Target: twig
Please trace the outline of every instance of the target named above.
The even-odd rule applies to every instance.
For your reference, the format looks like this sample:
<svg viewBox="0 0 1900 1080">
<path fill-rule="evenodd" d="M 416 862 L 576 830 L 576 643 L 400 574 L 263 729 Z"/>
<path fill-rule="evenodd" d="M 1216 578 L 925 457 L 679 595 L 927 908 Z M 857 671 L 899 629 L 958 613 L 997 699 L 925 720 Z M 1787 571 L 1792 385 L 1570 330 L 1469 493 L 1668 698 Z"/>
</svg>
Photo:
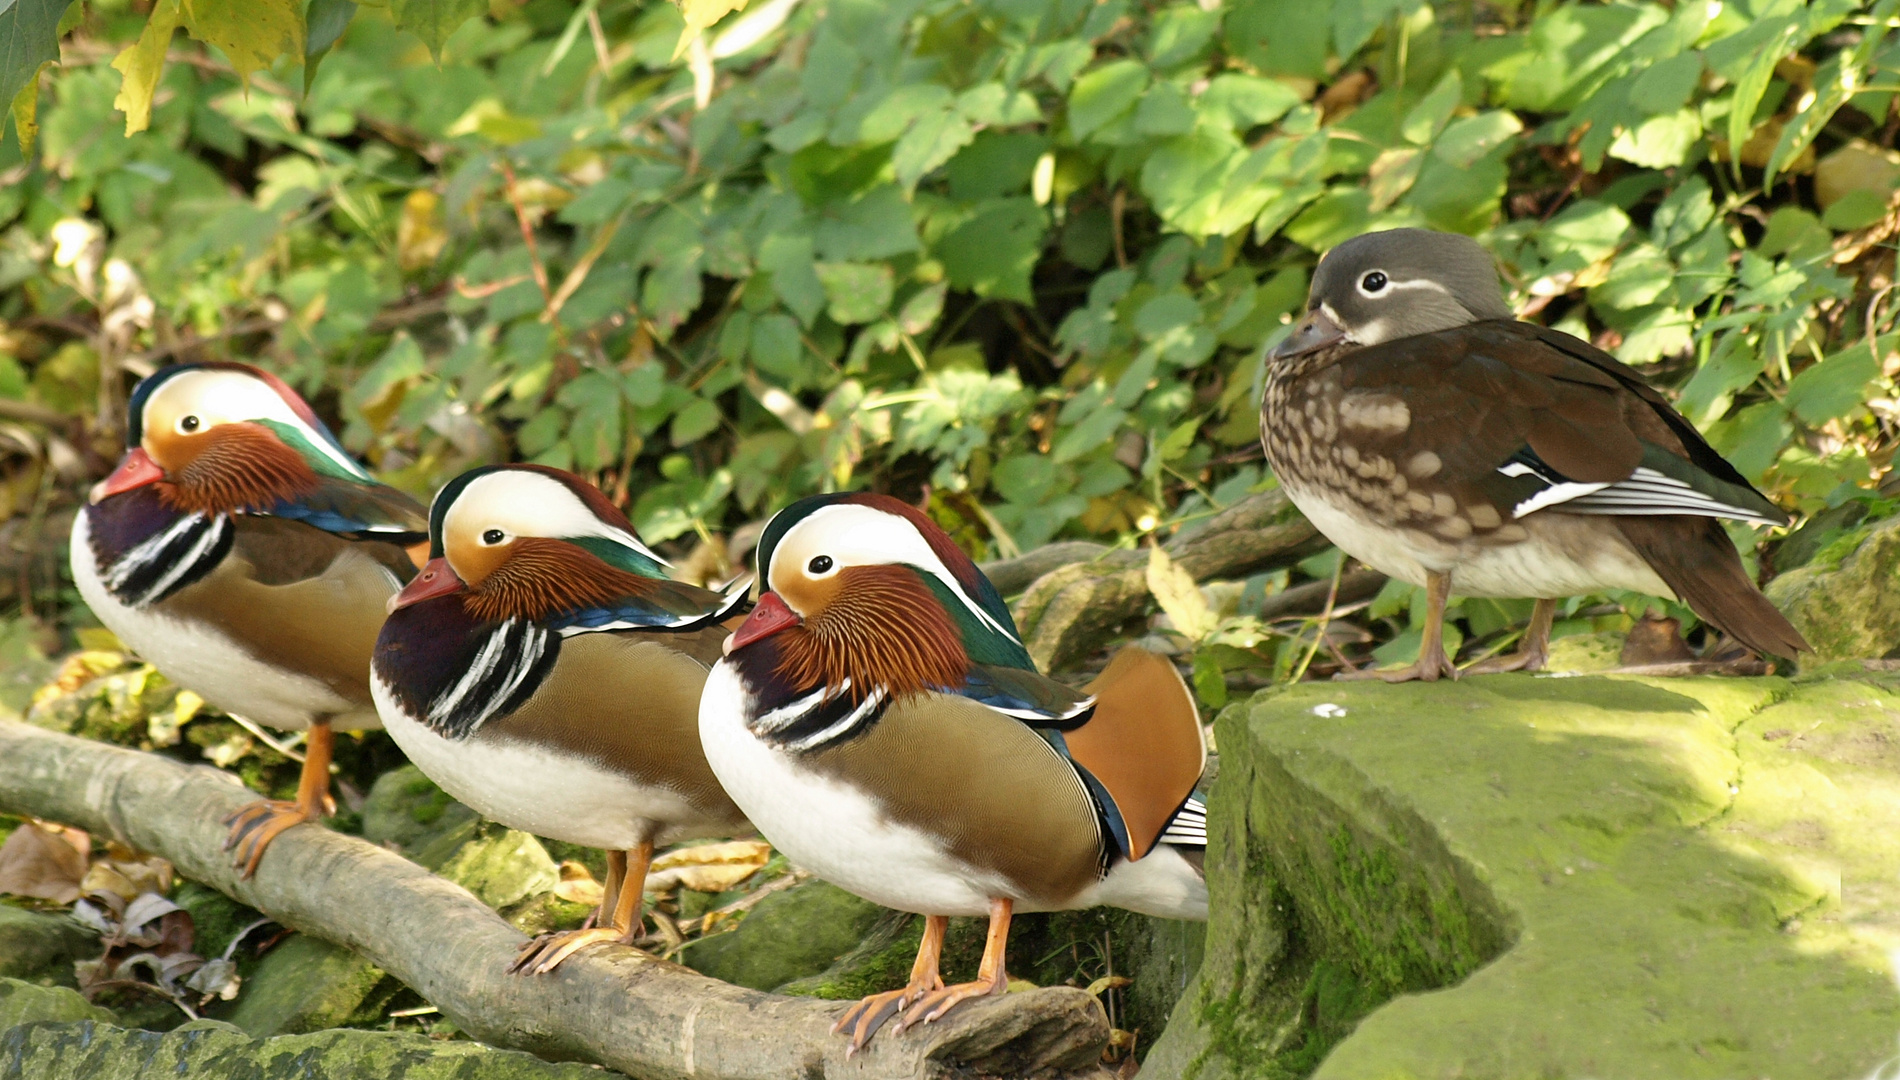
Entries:
<svg viewBox="0 0 1900 1080">
<path fill-rule="evenodd" d="M 546 270 L 539 254 L 537 241 L 527 211 L 518 194 L 515 174 L 511 164 L 505 157 L 499 163 L 505 179 L 505 194 L 514 210 L 523 239 L 530 257 L 534 279 L 542 294 L 546 303 L 552 304 L 552 295 Z"/>
<path fill-rule="evenodd" d="M 1346 559 L 1343 551 L 1338 558 L 1325 605 L 1320 615 L 1314 641 L 1299 665 L 1289 678 L 1289 683 L 1297 683 L 1301 681 L 1329 631 Z"/>
</svg>

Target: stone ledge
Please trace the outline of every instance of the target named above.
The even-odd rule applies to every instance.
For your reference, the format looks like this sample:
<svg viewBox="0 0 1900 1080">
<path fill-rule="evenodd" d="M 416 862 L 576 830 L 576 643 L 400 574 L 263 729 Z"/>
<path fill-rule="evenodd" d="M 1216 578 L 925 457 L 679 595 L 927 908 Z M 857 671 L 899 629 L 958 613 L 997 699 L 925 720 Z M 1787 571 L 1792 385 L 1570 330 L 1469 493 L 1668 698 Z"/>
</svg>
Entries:
<svg viewBox="0 0 1900 1080">
<path fill-rule="evenodd" d="M 1900 1047 L 1900 1005 L 1890 961 L 1900 938 L 1900 680 L 1537 678 L 1508 675 L 1423 686 L 1309 684 L 1265 693 L 1224 713 L 1217 730 L 1223 765 L 1209 866 L 1215 901 L 1205 963 L 1146 1065 L 1154 1077 L 1603 1077 L 1866 1076 Z"/>
</svg>

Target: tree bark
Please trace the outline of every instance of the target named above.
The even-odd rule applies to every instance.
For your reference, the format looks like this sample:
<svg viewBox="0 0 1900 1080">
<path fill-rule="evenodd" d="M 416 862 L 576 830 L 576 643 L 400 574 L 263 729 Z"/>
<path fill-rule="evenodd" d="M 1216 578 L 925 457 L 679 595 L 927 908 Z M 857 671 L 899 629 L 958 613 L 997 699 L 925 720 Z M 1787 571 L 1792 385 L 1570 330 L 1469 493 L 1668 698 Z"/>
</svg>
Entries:
<svg viewBox="0 0 1900 1080">
<path fill-rule="evenodd" d="M 1055 987 L 969 1003 L 938 1022 L 893 1038 L 887 1031 L 847 1064 L 844 1041 L 827 1030 L 845 1003 L 773 995 L 735 987 L 629 949 L 595 949 L 576 955 L 550 976 L 519 977 L 504 972 L 525 937 L 465 890 L 394 854 L 323 828 L 301 824 L 276 839 L 252 881 L 239 881 L 223 848 L 223 817 L 257 798 L 222 772 L 0 720 L 0 810 L 75 825 L 169 859 L 182 872 L 296 929 L 356 950 L 419 992 L 464 1030 L 485 1041 L 554 1058 L 593 1061 L 643 1080 L 776 1080 L 780 1078 L 929 1078 L 971 1074 L 1072 1079 L 1096 1075 L 1109 1032 L 1100 1004 L 1081 990 Z"/>
<path fill-rule="evenodd" d="M 1140 615 L 1151 603 L 1146 581 L 1147 554 L 1142 551 L 1112 550 L 1089 562 L 1074 563 L 1047 572 L 1027 588 L 1015 611 L 1030 655 L 1044 671 L 1058 671 L 1072 666 L 1131 618 Z M 1195 528 L 1183 531 L 1162 545 L 1171 558 L 1197 581 L 1242 577 L 1320 552 L 1327 543 L 1277 489 L 1244 499 Z"/>
</svg>

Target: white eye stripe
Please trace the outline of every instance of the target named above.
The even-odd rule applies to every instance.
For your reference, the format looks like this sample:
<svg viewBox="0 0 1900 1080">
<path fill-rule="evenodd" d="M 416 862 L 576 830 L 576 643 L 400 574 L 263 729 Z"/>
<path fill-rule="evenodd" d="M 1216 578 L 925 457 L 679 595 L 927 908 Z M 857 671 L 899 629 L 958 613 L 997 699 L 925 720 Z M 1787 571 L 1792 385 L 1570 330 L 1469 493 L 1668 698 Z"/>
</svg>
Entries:
<svg viewBox="0 0 1900 1080">
<path fill-rule="evenodd" d="M 305 421 L 272 387 L 252 375 L 237 371 L 206 369 L 181 372 L 156 389 L 144 408 L 149 417 L 156 409 L 173 408 L 181 414 L 172 427 L 181 434 L 191 434 L 182 428 L 186 415 L 198 418 L 197 433 L 222 423 L 269 421 L 285 424 L 301 433 L 312 448 L 350 475 L 366 480 L 370 478 L 361 466 Z"/>
<path fill-rule="evenodd" d="M 605 523 L 563 483 L 543 474 L 518 470 L 500 470 L 477 477 L 464 488 L 444 516 L 444 533 L 454 533 L 463 527 L 474 527 L 477 538 L 490 529 L 502 530 L 505 539 L 512 537 L 599 537 L 632 548 L 663 566 L 669 565 L 631 533 Z"/>
<path fill-rule="evenodd" d="M 772 577 L 796 567 L 807 571 L 808 560 L 818 554 L 829 555 L 835 566 L 909 564 L 935 576 L 984 624 L 1020 644 L 1018 636 L 977 603 L 909 520 L 868 506 L 842 503 L 820 507 L 786 532 L 772 556 L 772 566 L 765 568 L 769 588 Z"/>
</svg>

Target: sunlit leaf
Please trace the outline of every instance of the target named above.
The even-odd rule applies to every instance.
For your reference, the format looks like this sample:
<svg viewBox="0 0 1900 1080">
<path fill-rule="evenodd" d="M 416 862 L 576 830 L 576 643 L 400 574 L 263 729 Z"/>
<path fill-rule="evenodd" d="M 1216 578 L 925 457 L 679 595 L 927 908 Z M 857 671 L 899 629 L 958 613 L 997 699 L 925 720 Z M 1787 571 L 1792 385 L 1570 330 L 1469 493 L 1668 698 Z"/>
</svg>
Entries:
<svg viewBox="0 0 1900 1080">
<path fill-rule="evenodd" d="M 221 50 L 242 79 L 247 80 L 255 72 L 269 67 L 277 58 L 287 55 L 302 59 L 304 55 L 305 24 L 302 4 L 294 0 L 179 0 L 183 24 L 191 36 Z"/>
<path fill-rule="evenodd" d="M 390 11 L 397 27 L 415 34 L 422 39 L 433 57 L 440 63 L 442 45 L 464 23 L 489 10 L 485 0 L 390 0 Z"/>
<path fill-rule="evenodd" d="M 122 88 L 112 104 L 126 115 L 125 134 L 130 135 L 148 128 L 153 97 L 163 68 L 167 48 L 182 19 L 180 0 L 159 0 L 135 44 L 120 52 L 111 65 L 122 73 Z"/>
</svg>

